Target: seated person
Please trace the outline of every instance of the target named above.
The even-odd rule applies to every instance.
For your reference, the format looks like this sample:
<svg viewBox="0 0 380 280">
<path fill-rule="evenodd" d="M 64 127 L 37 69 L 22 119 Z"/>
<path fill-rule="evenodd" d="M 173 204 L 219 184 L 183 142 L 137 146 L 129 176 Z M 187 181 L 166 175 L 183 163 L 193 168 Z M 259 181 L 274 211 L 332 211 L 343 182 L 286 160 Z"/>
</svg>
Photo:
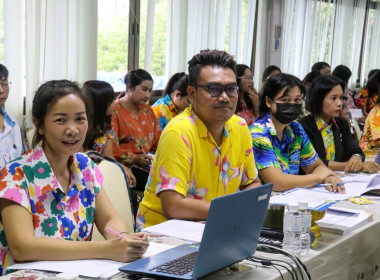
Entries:
<svg viewBox="0 0 380 280">
<path fill-rule="evenodd" d="M 343 104 L 343 91 L 346 83 L 331 75 L 322 75 L 314 80 L 311 85 L 308 92 L 306 102 L 310 115 L 303 117 L 299 122 L 305 130 L 319 157 L 330 169 L 335 171 L 356 172 L 364 172 L 373 173 L 379 171 L 380 166 L 372 161 L 364 162 L 365 156 L 353 134 L 351 132 L 350 127 L 346 120 L 340 116 Z"/>
<path fill-rule="evenodd" d="M 8 78 L 9 73 L 7 69 L 4 65 L 0 64 L 0 144 L 0 171 L 6 164 L 6 163 L 20 156 L 23 151 L 21 132 L 17 120 L 6 111 L 4 106 L 9 94 L 10 81 L 9 83 Z"/>
<path fill-rule="evenodd" d="M 169 80 L 163 92 L 163 97 L 157 100 L 151 107 L 154 113 L 160 124 L 161 130 L 163 130 L 169 121 L 189 106 L 189 101 L 187 93 L 188 81 L 188 77 L 185 73 L 181 72 L 173 75 Z"/>
<path fill-rule="evenodd" d="M 302 81 L 302 83 L 305 89 L 305 92 L 307 92 L 310 86 L 310 85 L 315 78 L 321 75 L 322 74 L 318 71 L 311 71 L 306 75 Z M 309 114 L 305 107 L 305 96 L 302 100 L 302 110 L 300 115 L 299 118 L 303 117 Z"/>
<path fill-rule="evenodd" d="M 132 172 L 136 178 L 136 189 L 140 191 L 144 190 L 147 179 L 152 158 L 148 153 L 155 153 L 161 133 L 159 122 L 156 118 L 153 111 L 147 103 L 150 98 L 153 85 L 153 78 L 148 72 L 142 69 L 137 69 L 127 73 L 124 79 L 126 86 L 126 92 L 124 96 L 116 100 L 112 117 L 113 128 L 115 133 L 113 141 L 113 152 L 117 161 L 132 168 Z"/>
<path fill-rule="evenodd" d="M 359 144 L 364 153 L 368 155 L 376 155 L 380 147 L 380 99 L 377 99 L 377 102 L 375 106 L 369 113 L 366 119 L 362 135 L 360 139 Z"/>
<path fill-rule="evenodd" d="M 348 87 L 349 80 L 352 74 L 351 70 L 346 66 L 344 65 L 339 65 L 334 68 L 334 69 L 331 75 L 332 75 L 338 78 L 342 81 L 344 82 L 343 104 L 342 109 L 342 117 L 343 117 L 347 120 L 350 125 L 351 123 L 349 116 L 349 110 L 351 109 L 355 109 L 357 108 L 355 104 L 354 99 L 355 92 Z M 358 122 L 364 123 L 364 121 L 365 117 L 360 120 L 358 118 Z"/>
<path fill-rule="evenodd" d="M 323 75 L 330 75 L 331 73 L 331 68 L 329 64 L 325 62 L 317 62 L 312 66 L 311 71 L 317 71 L 321 73 Z"/>
<path fill-rule="evenodd" d="M 139 229 L 163 222 L 169 219 L 198 220 L 206 220 L 211 202 L 213 198 L 260 185 L 257 175 L 252 150 L 252 143 L 246 122 L 234 114 L 238 97 L 238 93 L 236 81 L 236 63 L 232 56 L 223 51 L 213 50 L 203 50 L 192 58 L 189 62 L 189 86 L 187 90 L 191 104 L 185 111 L 173 119 L 166 127 L 161 137 L 143 198 L 137 216 L 137 225 Z"/>
<path fill-rule="evenodd" d="M 274 65 L 270 65 L 264 69 L 262 78 L 262 82 L 264 85 L 266 81 L 274 75 L 281 73 L 281 69 L 278 67 Z"/>
<path fill-rule="evenodd" d="M 304 93 L 304 89 L 300 80 L 292 75 L 281 73 L 270 78 L 265 84 L 260 95 L 260 115 L 250 127 L 250 130 L 253 142 L 253 147 L 256 163 L 261 180 L 266 183 L 273 182 L 275 191 L 283 191 L 298 187 L 306 188 L 321 183 L 332 184 L 326 188 L 331 191 L 337 191 L 344 193 L 344 186 L 336 184 L 342 182 L 338 176 L 324 164 L 318 157 L 307 135 L 299 123 L 293 121 L 299 116 L 302 106 L 302 100 Z M 307 175 L 299 175 L 300 167 Z"/>
<path fill-rule="evenodd" d="M 85 99 L 76 83 L 65 80 L 47 82 L 39 87 L 33 99 L 32 114 L 36 132 L 33 139 L 33 149 L 3 168 L 0 173 L 0 209 L 1 213 L 0 234 L 1 238 L 0 251 L 1 256 L 0 269 L 1 275 L 7 266 L 13 264 L 15 259 L 19 262 L 45 260 L 104 259 L 129 262 L 143 255 L 148 247 L 147 234 L 128 234 L 127 227 L 114 208 L 102 186 L 103 177 L 97 166 L 84 154 L 78 152 L 84 142 L 88 126 L 86 114 Z M 106 240 L 97 242 L 90 242 L 94 223 Z M 127 238 L 119 238 L 106 231 L 107 226 L 125 235 Z"/>
<path fill-rule="evenodd" d="M 368 76 L 368 80 L 365 86 L 358 91 L 355 97 L 356 106 L 362 109 L 363 115 L 366 118 L 368 114 L 372 109 L 377 104 L 378 96 L 380 93 L 380 70 L 376 69 L 378 70 L 371 71 L 369 75 Z"/>
<path fill-rule="evenodd" d="M 236 67 L 237 77 L 237 81 L 239 93 L 236 111 L 235 114 L 241 117 L 246 120 L 248 126 L 249 125 L 254 122 L 257 114 L 258 102 L 258 98 L 259 100 L 258 94 L 256 90 L 253 86 L 253 76 L 251 71 L 247 65 L 242 64 L 238 64 Z"/>
<path fill-rule="evenodd" d="M 114 106 L 115 93 L 111 85 L 104 81 L 91 80 L 84 83 L 82 89 L 88 101 L 88 121 L 89 127 L 83 147 L 85 151 L 95 151 L 108 157 L 114 159 L 112 143 L 114 136 L 114 132 L 111 126 L 111 118 Z M 134 186 L 137 181 L 130 168 L 123 164 L 121 164 L 127 176 L 129 186 Z"/>
</svg>

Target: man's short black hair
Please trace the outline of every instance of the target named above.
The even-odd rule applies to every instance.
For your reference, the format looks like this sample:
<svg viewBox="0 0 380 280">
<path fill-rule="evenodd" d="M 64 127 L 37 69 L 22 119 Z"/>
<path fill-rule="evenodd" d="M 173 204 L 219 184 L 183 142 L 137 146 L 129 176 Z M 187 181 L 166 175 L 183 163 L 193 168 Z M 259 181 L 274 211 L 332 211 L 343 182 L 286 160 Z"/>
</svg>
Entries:
<svg viewBox="0 0 380 280">
<path fill-rule="evenodd" d="M 9 73 L 7 67 L 2 64 L 0 64 L 0 77 L 1 81 L 3 79 L 8 79 L 8 77 Z"/>
<path fill-rule="evenodd" d="M 324 68 L 327 67 L 331 68 L 329 64 L 325 62 L 317 62 L 312 66 L 311 71 L 319 71 Z"/>
<path fill-rule="evenodd" d="M 225 67 L 229 68 L 233 71 L 236 77 L 236 62 L 233 56 L 224 51 L 205 49 L 207 50 L 202 50 L 197 54 L 192 57 L 188 62 L 189 81 L 189 85 L 193 85 L 196 84 L 200 74 L 201 69 L 206 66 L 210 66 Z"/>
</svg>

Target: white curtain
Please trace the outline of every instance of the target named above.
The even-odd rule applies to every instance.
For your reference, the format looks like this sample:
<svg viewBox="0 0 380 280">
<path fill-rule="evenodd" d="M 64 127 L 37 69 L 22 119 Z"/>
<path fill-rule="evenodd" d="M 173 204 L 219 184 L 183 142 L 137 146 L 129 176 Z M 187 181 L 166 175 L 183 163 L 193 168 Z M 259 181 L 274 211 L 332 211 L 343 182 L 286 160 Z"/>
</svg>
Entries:
<svg viewBox="0 0 380 280">
<path fill-rule="evenodd" d="M 367 79 L 368 73 L 371 69 L 380 69 L 380 1 L 376 5 L 376 10 L 374 9 L 372 15 L 368 17 L 367 39 L 366 43 L 366 47 L 364 53 L 365 60 L 362 69 L 360 80 L 363 83 Z"/>
<path fill-rule="evenodd" d="M 256 0 L 190 0 L 172 0 L 168 2 L 167 43 L 167 67 L 166 74 L 168 77 L 177 72 L 187 70 L 187 62 L 193 55 L 205 48 L 225 50 L 235 56 L 237 63 L 244 63 L 249 65 L 251 60 Z M 243 6 L 246 2 L 246 11 L 244 15 L 242 14 Z M 228 34 L 225 30 L 229 30 Z"/>
<path fill-rule="evenodd" d="M 9 69 L 9 76 L 8 80 L 12 83 L 7 101 L 5 105 L 7 111 L 13 115 L 18 121 L 21 127 L 23 123 L 23 92 L 25 91 L 24 72 L 24 40 L 23 36 L 24 32 L 24 0 L 4 0 L 4 65 Z"/>
<path fill-rule="evenodd" d="M 285 0 L 284 33 L 281 68 L 285 72 L 291 73 L 302 79 L 307 73 L 311 71 L 311 66 L 318 61 L 324 61 L 330 64 L 332 68 L 342 63 L 351 69 L 353 79 L 351 79 L 352 84 L 356 83 L 354 78 L 358 76 L 358 70 L 360 58 L 360 53 L 365 14 L 366 0 L 336 0 L 332 3 L 316 0 Z"/>
<path fill-rule="evenodd" d="M 18 92 L 12 98 L 16 102 L 12 112 L 17 117 L 22 116 L 22 100 L 24 93 L 26 98 L 26 118 L 27 126 L 31 127 L 31 110 L 34 93 L 43 82 L 53 79 L 68 79 L 82 83 L 89 79 L 96 79 L 97 67 L 97 0 L 5 0 L 4 4 L 5 26 L 5 63 L 9 69 L 13 79 L 12 94 Z M 22 31 L 25 25 L 25 32 Z"/>
</svg>

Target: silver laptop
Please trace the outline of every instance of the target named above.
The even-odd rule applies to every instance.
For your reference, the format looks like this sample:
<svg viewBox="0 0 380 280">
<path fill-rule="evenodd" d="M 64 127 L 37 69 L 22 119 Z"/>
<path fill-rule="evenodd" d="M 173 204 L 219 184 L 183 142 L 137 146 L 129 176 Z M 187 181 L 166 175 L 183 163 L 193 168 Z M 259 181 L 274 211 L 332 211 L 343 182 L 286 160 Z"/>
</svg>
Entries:
<svg viewBox="0 0 380 280">
<path fill-rule="evenodd" d="M 242 191 L 216 198 L 212 200 L 207 220 L 202 237 L 201 242 L 196 244 L 186 244 L 178 246 L 155 255 L 135 261 L 119 268 L 120 271 L 139 276 L 145 276 L 157 278 L 192 279 L 196 279 L 220 269 L 240 261 L 250 256 L 255 253 L 256 248 L 271 194 L 273 184 L 267 184 L 262 186 L 247 190 Z"/>
</svg>

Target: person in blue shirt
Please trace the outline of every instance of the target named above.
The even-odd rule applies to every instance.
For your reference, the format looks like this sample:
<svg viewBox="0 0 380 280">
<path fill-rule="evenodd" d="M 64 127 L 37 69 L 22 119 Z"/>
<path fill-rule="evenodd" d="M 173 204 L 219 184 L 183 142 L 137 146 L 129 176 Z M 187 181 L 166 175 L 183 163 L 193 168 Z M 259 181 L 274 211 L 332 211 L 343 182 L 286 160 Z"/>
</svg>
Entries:
<svg viewBox="0 0 380 280">
<path fill-rule="evenodd" d="M 188 81 L 188 76 L 184 72 L 173 74 L 169 80 L 163 92 L 163 97 L 157 100 L 151 107 L 156 117 L 159 121 L 160 126 L 162 131 L 164 129 L 171 119 L 175 117 L 187 107 L 190 105 L 189 98 L 187 93 Z"/>
<path fill-rule="evenodd" d="M 8 80 L 9 71 L 4 65 L 0 64 L 0 170 L 10 161 L 15 159 L 20 156 L 23 151 L 22 138 L 20 128 L 16 119 L 5 110 L 5 103 L 9 95 L 10 82 Z"/>
<path fill-rule="evenodd" d="M 325 188 L 331 191 L 345 192 L 344 186 L 337 183 L 342 183 L 339 177 L 320 160 L 311 143 L 307 135 L 299 123 L 294 121 L 300 114 L 302 106 L 302 100 L 304 93 L 304 88 L 300 80 L 294 76 L 283 73 L 279 73 L 270 78 L 265 84 L 260 95 L 259 111 L 260 115 L 250 127 L 250 130 L 253 141 L 253 148 L 256 164 L 261 180 L 265 183 L 273 182 L 275 191 L 283 191 L 298 187 L 302 187 L 306 188 L 320 183 L 331 184 Z M 299 175 L 300 168 L 308 175 Z"/>
</svg>

